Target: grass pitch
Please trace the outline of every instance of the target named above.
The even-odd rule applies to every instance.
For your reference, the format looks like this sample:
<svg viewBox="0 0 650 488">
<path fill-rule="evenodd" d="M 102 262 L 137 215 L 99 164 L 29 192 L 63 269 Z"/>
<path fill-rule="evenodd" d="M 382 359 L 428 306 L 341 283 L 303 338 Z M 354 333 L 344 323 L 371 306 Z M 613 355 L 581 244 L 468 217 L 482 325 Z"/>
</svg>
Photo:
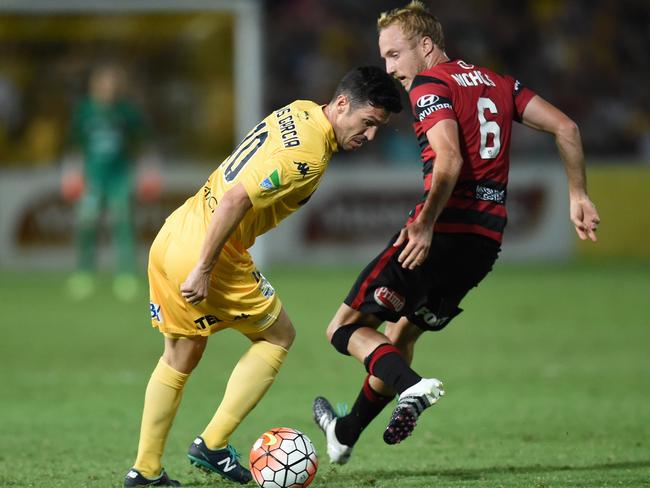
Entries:
<svg viewBox="0 0 650 488">
<path fill-rule="evenodd" d="M 365 373 L 353 359 L 339 355 L 325 340 L 324 329 L 356 276 L 357 269 L 271 269 L 266 274 L 278 291 L 298 330 L 297 341 L 275 384 L 231 440 L 245 458 L 256 437 L 270 427 L 285 426 L 301 429 L 315 442 L 321 465 L 312 487 L 650 487 L 650 262 L 605 265 L 507 266 L 502 264 L 462 303 L 465 310 L 444 332 L 425 334 L 418 344 L 414 366 L 421 374 L 443 378 L 448 396 L 424 414 L 412 438 L 397 446 L 385 446 L 380 437 L 391 409 L 387 409 L 363 435 L 348 466 L 334 467 L 328 464 L 324 440 L 311 418 L 311 400 L 322 393 L 332 401 L 353 403 Z M 0 277 L 0 320 L 3 334 L 0 343 L 0 487 L 118 487 L 135 457 L 144 387 L 161 351 L 162 337 L 148 326 L 148 300 L 145 292 L 139 302 L 125 305 L 113 299 L 107 279 L 101 286 L 101 293 L 80 305 L 67 302 L 61 285 L 65 275 L 2 273 Z M 213 336 L 202 362 L 190 380 L 167 445 L 164 463 L 169 473 L 187 486 L 235 486 L 192 469 L 185 456 L 188 445 L 213 415 L 230 372 L 247 343 L 231 330 Z"/>
</svg>

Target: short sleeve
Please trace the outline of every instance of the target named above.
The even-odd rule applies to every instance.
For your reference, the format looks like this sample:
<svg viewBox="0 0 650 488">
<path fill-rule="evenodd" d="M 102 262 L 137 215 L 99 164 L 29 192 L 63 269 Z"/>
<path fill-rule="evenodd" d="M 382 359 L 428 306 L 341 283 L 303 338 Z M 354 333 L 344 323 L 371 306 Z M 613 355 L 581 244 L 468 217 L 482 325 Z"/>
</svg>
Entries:
<svg viewBox="0 0 650 488">
<path fill-rule="evenodd" d="M 421 124 L 425 133 L 438 122 L 445 119 L 456 119 L 452 101 L 451 90 L 445 81 L 431 76 L 419 75 L 414 78 L 409 93 L 410 100 L 413 114 L 417 122 Z"/>
<path fill-rule="evenodd" d="M 310 195 L 316 188 L 323 172 L 323 165 L 299 159 L 300 152 L 292 151 L 281 151 L 266 159 L 249 163 L 242 171 L 238 180 L 244 187 L 255 209 L 267 207 L 291 194 L 296 194 L 299 200 Z"/>
<path fill-rule="evenodd" d="M 518 80 L 510 76 L 505 76 L 512 84 L 512 92 L 515 109 L 514 115 L 515 115 L 514 119 L 520 122 L 524 111 L 527 105 L 536 94 L 536 93 L 526 87 Z"/>
</svg>

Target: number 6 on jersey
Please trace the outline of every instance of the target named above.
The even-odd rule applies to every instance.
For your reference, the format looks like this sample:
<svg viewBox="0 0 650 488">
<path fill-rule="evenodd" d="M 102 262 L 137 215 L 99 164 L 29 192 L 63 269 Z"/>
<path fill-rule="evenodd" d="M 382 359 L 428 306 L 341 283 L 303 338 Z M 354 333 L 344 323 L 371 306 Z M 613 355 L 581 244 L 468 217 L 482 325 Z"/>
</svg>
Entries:
<svg viewBox="0 0 650 488">
<path fill-rule="evenodd" d="M 485 117 L 485 110 L 486 110 L 495 115 L 498 113 L 495 103 L 489 98 L 479 97 L 477 103 L 478 117 L 480 124 L 480 149 L 479 153 L 482 159 L 494 159 L 498 154 L 501 148 L 500 133 L 500 128 L 496 121 L 487 121 Z M 487 146 L 488 134 L 492 134 L 492 146 Z"/>
</svg>

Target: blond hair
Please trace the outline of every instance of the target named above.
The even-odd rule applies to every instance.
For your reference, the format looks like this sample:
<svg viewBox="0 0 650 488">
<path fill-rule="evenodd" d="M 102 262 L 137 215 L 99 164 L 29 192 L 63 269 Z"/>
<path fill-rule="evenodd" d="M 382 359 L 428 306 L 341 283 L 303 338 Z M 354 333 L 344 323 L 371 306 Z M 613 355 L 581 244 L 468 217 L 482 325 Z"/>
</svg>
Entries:
<svg viewBox="0 0 650 488">
<path fill-rule="evenodd" d="M 418 0 L 412 0 L 409 4 L 402 8 L 395 9 L 381 13 L 377 23 L 378 32 L 396 22 L 401 27 L 405 35 L 410 39 L 420 38 L 426 36 L 430 38 L 441 50 L 445 50 L 443 30 L 441 24 L 422 2 Z"/>
</svg>

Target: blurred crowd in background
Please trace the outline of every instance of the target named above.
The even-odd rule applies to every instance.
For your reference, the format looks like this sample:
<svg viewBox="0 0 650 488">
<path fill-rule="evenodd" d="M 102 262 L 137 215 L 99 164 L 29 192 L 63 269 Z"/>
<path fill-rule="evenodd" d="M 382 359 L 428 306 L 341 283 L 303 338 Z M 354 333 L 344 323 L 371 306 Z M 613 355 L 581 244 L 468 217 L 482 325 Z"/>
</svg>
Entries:
<svg viewBox="0 0 650 488">
<path fill-rule="evenodd" d="M 118 62 L 128 75 L 127 94 L 141 110 L 163 161 L 189 161 L 213 164 L 227 155 L 234 145 L 232 57 L 233 25 L 228 15 L 215 12 L 166 15 L 145 14 L 21 15 L 0 12 L 0 167 L 58 165 L 68 147 L 70 117 L 76 104 L 86 92 L 88 74 L 96 62 Z M 511 74 L 565 111 L 579 123 L 590 160 L 650 162 L 650 93 L 647 88 L 650 75 L 650 4 L 645 0 L 503 0 L 499 1 L 465 0 L 454 2 L 427 2 L 445 29 L 448 56 Z M 375 20 L 381 11 L 402 6 L 406 1 L 373 0 L 369 2 L 338 0 L 270 0 L 263 2 L 263 113 L 301 97 L 327 103 L 339 78 L 352 67 L 365 64 L 383 65 L 377 47 Z M 397 164 L 417 158 L 407 109 L 380 137 L 380 143 L 368 146 L 359 157 L 386 164 Z M 553 155 L 554 147 L 551 138 L 538 138 L 533 131 L 519 130 L 513 140 L 513 155 L 534 159 Z"/>
<path fill-rule="evenodd" d="M 524 84 L 559 106 L 579 123 L 588 155 L 594 159 L 621 157 L 650 161 L 650 92 L 647 88 L 650 75 L 650 3 L 645 0 L 463 0 L 452 2 L 425 2 L 443 25 L 448 55 L 515 76 Z M 290 97 L 316 97 L 326 99 L 339 75 L 351 66 L 368 63 L 380 64 L 375 26 L 378 13 L 406 3 L 383 0 L 368 2 L 348 2 L 344 0 L 281 0 L 267 3 L 267 50 L 275 54 L 266 69 L 270 75 L 267 101 L 270 106 L 282 105 Z M 513 141 L 513 155 L 533 158 L 553 153 L 555 149 L 550 138 L 537 136 L 533 131 L 517 131 Z M 412 140 L 408 134 L 390 139 L 388 146 L 373 147 L 378 156 L 396 157 L 391 145 L 405 141 L 412 148 Z M 400 119 L 401 132 L 409 132 L 409 116 Z M 291 94 L 281 87 L 293 87 Z"/>
<path fill-rule="evenodd" d="M 135 104 L 143 115 L 146 130 L 166 161 L 184 160 L 209 161 L 229 153 L 234 139 L 233 112 L 233 23 L 231 14 L 213 12 L 195 13 L 46 14 L 38 12 L 31 14 L 0 14 L 0 166 L 51 165 L 63 160 L 66 152 L 71 150 L 71 122 L 74 109 L 87 94 L 90 74 L 98 65 L 111 64 L 122 66 L 125 75 L 123 97 Z"/>
</svg>

